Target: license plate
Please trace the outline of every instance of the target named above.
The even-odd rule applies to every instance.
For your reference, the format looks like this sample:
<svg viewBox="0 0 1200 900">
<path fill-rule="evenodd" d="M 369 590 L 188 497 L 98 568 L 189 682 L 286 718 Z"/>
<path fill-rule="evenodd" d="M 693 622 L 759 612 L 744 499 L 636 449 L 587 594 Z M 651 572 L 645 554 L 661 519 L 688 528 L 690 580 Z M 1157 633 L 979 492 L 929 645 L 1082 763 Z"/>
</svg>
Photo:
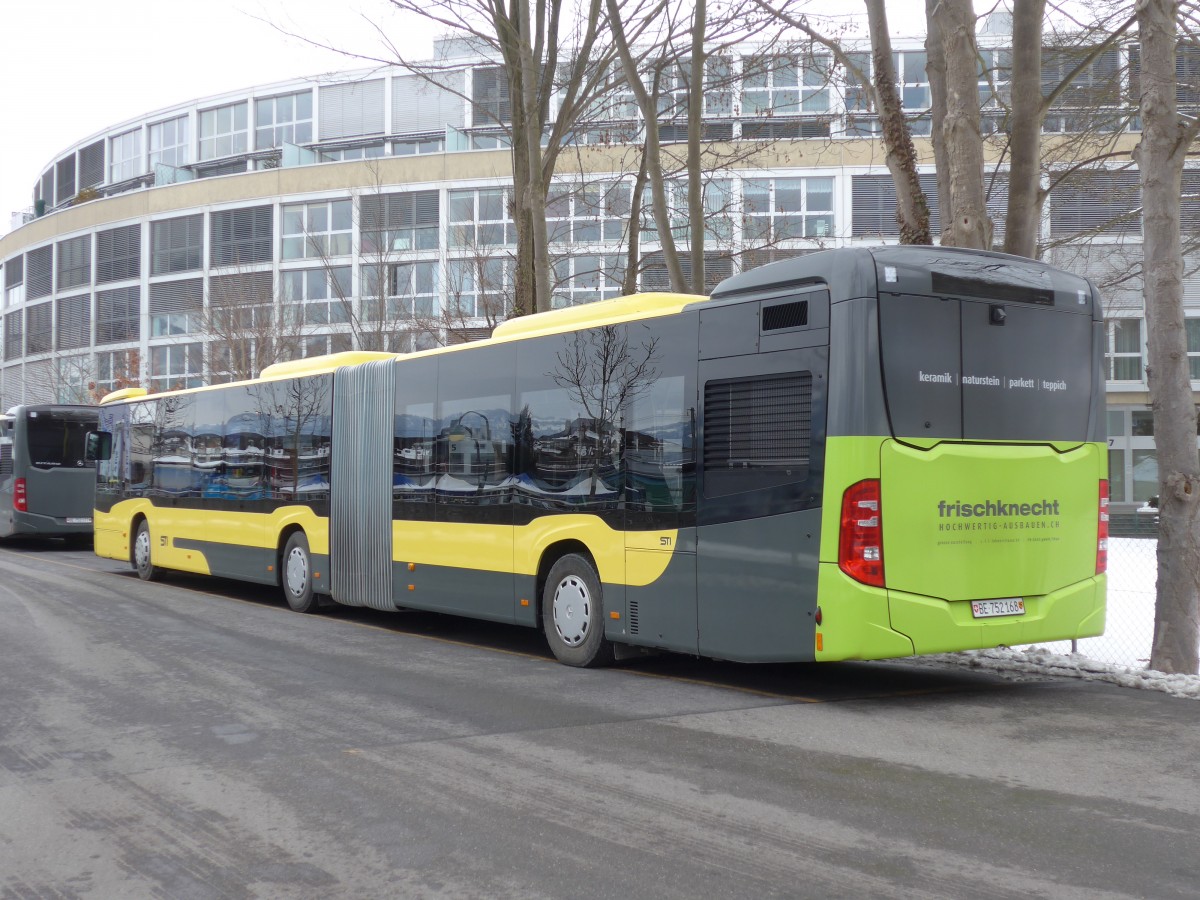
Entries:
<svg viewBox="0 0 1200 900">
<path fill-rule="evenodd" d="M 1005 616 L 1016 616 L 1025 614 L 1025 606 L 1022 598 L 1006 598 L 1000 599 L 975 601 L 971 603 L 973 617 L 978 618 Z"/>
<path fill-rule="evenodd" d="M 91 524 L 92 520 L 91 517 L 67 517 L 65 521 L 68 524 Z"/>
</svg>

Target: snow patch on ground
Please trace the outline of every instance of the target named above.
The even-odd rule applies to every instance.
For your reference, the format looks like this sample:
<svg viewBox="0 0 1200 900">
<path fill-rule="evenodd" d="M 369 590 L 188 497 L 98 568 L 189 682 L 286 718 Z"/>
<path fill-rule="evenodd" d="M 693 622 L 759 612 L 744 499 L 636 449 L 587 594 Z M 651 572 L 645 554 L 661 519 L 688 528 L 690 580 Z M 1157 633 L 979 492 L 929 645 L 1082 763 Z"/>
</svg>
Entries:
<svg viewBox="0 0 1200 900">
<path fill-rule="evenodd" d="M 1081 639 L 1072 647 L 1070 640 L 1023 647 L 992 649 L 923 657 L 940 662 L 1012 674 L 1065 676 L 1115 684 L 1125 687 L 1160 691 L 1174 696 L 1200 700 L 1200 675 L 1169 675 L 1146 668 L 1150 655 L 1153 635 L 1157 572 L 1157 540 L 1152 538 L 1111 538 L 1109 542 L 1107 621 L 1105 632 L 1101 637 Z"/>
<path fill-rule="evenodd" d="M 1200 700 L 1200 675 L 1171 675 L 1143 668 L 1102 663 L 1081 653 L 1060 654 L 1042 647 L 1035 646 L 1023 649 L 1001 648 L 930 656 L 923 659 L 973 668 L 1001 672 L 1072 677 L 1115 684 L 1124 687 L 1160 691 L 1177 697 Z"/>
</svg>

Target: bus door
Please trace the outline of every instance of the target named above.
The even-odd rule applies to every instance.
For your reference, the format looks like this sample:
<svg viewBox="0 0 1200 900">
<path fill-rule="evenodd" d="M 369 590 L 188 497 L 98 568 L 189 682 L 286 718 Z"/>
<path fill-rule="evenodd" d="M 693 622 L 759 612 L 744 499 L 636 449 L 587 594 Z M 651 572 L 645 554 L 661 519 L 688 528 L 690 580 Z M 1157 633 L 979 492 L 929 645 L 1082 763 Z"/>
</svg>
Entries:
<svg viewBox="0 0 1200 900">
<path fill-rule="evenodd" d="M 330 495 L 330 555 L 331 595 L 338 603 L 394 611 L 392 564 L 392 472 L 395 363 L 390 359 L 337 369 L 334 375 L 334 385 Z"/>
<path fill-rule="evenodd" d="M 702 655 L 745 661 L 795 660 L 812 646 L 819 550 L 828 356 L 829 294 L 822 289 L 702 309 L 700 321 L 700 482 L 697 537 L 699 650 Z"/>
</svg>

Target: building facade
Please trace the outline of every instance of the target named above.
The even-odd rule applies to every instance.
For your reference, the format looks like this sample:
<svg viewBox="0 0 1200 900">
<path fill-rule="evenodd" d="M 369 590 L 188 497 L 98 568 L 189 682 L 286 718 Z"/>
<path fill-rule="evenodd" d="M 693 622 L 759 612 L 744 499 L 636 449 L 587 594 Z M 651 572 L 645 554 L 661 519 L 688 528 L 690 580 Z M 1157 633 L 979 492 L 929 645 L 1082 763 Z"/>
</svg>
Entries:
<svg viewBox="0 0 1200 900">
<path fill-rule="evenodd" d="M 41 401 L 84 402 L 133 382 L 157 390 L 245 377 L 278 359 L 358 348 L 405 351 L 486 334 L 511 294 L 515 229 L 510 213 L 511 159 L 507 148 L 508 86 L 498 65 L 449 41 L 435 47 L 441 68 L 433 80 L 397 68 L 278 83 L 184 103 L 115 125 L 56 154 L 34 183 L 31 208 L 0 241 L 0 407 Z M 705 174 L 707 282 L 783 257 L 829 247 L 896 241 L 895 194 L 862 83 L 817 52 L 713 58 L 706 74 L 704 138 L 716 162 Z M 1067 164 L 1083 140 L 1109 148 L 1109 161 L 1065 178 L 1050 192 L 1043 215 L 1044 257 L 1101 283 L 1108 302 L 1108 397 L 1112 493 L 1115 511 L 1131 511 L 1158 490 L 1145 372 L 1145 333 L 1139 281 L 1140 228 L 1137 174 L 1127 155 L 1138 139 L 1128 72 L 1137 47 L 1102 53 L 1045 123 L 1047 153 Z M 624 279 L 641 122 L 631 94 L 616 81 L 574 132 L 550 190 L 547 219 L 552 245 L 555 306 L 618 296 Z M 895 62 L 937 228 L 924 49 L 917 42 L 897 42 Z M 1001 134 L 1007 88 L 1006 34 L 980 35 L 986 65 L 979 82 L 986 131 Z M 668 286 L 654 222 L 643 212 L 638 287 L 648 291 Z M 660 125 L 664 145 L 683 141 L 678 75 L 667 74 Z M 988 147 L 989 207 L 1001 228 L 1006 200 L 1003 142 Z M 1200 390 L 1200 276 L 1187 279 L 1189 355 Z M 1200 169 L 1187 173 L 1184 231 L 1193 236 L 1200 225 Z M 675 237 L 687 248 L 686 179 L 670 183 Z M 1071 67 L 1065 55 L 1048 52 L 1042 79 L 1048 84 Z"/>
</svg>

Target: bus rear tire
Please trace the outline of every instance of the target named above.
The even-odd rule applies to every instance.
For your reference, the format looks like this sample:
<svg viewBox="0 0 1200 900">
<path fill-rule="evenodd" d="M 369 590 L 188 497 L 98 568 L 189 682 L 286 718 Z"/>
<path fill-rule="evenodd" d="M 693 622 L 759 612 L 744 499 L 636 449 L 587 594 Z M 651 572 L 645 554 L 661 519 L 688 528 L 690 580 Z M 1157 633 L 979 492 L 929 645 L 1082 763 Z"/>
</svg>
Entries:
<svg viewBox="0 0 1200 900">
<path fill-rule="evenodd" d="M 598 575 L 590 562 L 579 554 L 569 554 L 559 559 L 551 569 L 546 581 L 542 600 L 543 628 L 550 647 L 556 658 L 563 664 L 576 667 L 598 667 L 610 664 L 614 657 L 613 646 L 604 636 L 603 592 Z"/>
<path fill-rule="evenodd" d="M 313 587 L 311 558 L 306 535 L 301 531 L 296 531 L 289 536 L 282 556 L 281 579 L 284 596 L 289 607 L 294 611 L 302 613 L 315 612 L 319 606 Z"/>
<path fill-rule="evenodd" d="M 162 576 L 162 569 L 151 562 L 151 553 L 152 543 L 150 529 L 147 521 L 143 518 L 136 529 L 131 561 L 133 567 L 142 581 L 153 581 L 160 580 Z"/>
</svg>

